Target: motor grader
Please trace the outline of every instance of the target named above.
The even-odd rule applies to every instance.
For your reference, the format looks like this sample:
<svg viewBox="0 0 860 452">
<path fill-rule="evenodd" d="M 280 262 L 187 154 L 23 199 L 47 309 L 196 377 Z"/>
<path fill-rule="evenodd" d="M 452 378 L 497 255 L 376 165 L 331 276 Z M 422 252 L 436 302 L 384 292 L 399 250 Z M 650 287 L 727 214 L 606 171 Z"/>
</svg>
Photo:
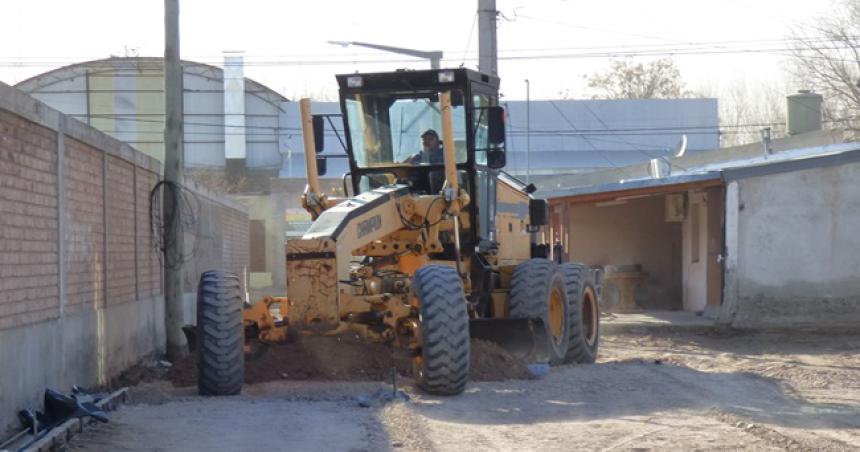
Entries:
<svg viewBox="0 0 860 452">
<path fill-rule="evenodd" d="M 598 348 L 599 315 L 597 294 L 586 267 L 573 263 L 557 264 L 547 259 L 548 244 L 542 243 L 548 212 L 546 201 L 532 197 L 533 188 L 502 171 L 506 163 L 504 109 L 498 103 L 499 78 L 463 68 L 338 75 L 343 132 L 336 131 L 331 115 L 312 116 L 308 99 L 300 101 L 308 182 L 301 201 L 314 220 L 302 237 L 286 241 L 288 297 L 266 299 L 242 308 L 238 277 L 216 270 L 202 274 L 198 294 L 199 392 L 206 395 L 238 394 L 243 384 L 243 338 L 279 343 L 290 334 L 334 335 L 354 331 L 367 340 L 388 343 L 411 359 L 417 384 L 429 393 L 448 395 L 462 393 L 469 378 L 471 336 L 494 341 L 524 359 L 552 364 L 594 362 Z M 318 176 L 326 171 L 328 159 L 347 157 L 350 171 L 343 175 L 344 197 L 329 196 L 320 189 Z M 441 158 L 425 163 L 413 157 L 419 148 L 419 134 L 428 129 L 441 132 Z M 344 151 L 337 156 L 324 151 L 324 135 L 335 133 Z"/>
</svg>

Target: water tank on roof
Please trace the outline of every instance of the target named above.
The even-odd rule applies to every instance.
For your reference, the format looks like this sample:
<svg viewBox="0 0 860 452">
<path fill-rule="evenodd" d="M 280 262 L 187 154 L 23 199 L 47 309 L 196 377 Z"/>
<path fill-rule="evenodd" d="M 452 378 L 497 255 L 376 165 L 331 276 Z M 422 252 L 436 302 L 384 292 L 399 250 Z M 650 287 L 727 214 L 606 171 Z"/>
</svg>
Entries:
<svg viewBox="0 0 860 452">
<path fill-rule="evenodd" d="M 787 131 L 789 135 L 794 135 L 809 132 L 821 130 L 822 119 L 822 105 L 823 99 L 821 95 L 807 90 L 800 90 L 798 93 L 787 96 Z"/>
</svg>

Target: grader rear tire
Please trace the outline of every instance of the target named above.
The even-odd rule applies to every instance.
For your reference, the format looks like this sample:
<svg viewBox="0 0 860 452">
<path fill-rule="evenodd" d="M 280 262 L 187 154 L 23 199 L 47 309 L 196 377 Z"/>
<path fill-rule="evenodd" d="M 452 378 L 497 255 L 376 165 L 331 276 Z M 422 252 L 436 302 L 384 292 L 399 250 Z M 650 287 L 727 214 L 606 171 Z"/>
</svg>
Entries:
<svg viewBox="0 0 860 452">
<path fill-rule="evenodd" d="M 241 293 L 239 279 L 236 275 L 221 271 L 207 271 L 202 274 L 199 282 L 197 302 L 197 320 L 199 360 L 198 390 L 201 395 L 212 396 L 235 395 L 241 392 L 244 376 L 244 340 Z"/>
<path fill-rule="evenodd" d="M 418 385 L 428 393 L 440 395 L 457 395 L 465 389 L 469 377 L 470 355 L 470 345 L 469 326 L 464 289 L 460 277 L 453 268 L 440 265 L 427 265 L 417 270 L 413 278 L 413 290 L 420 303 L 419 319 L 422 341 L 422 353 L 414 362 Z"/>
<path fill-rule="evenodd" d="M 518 265 L 514 270 L 512 277 L 509 305 L 511 318 L 541 318 L 545 326 L 549 340 L 549 363 L 553 365 L 562 363 L 568 349 L 569 333 L 569 305 L 562 275 L 554 263 L 544 258 L 533 258 Z"/>
<path fill-rule="evenodd" d="M 583 264 L 573 263 L 566 263 L 559 266 L 564 277 L 569 306 L 569 321 L 570 329 L 568 350 L 564 358 L 564 363 L 594 363 L 598 354 L 599 340 L 599 318 L 598 299 L 593 286 L 588 280 L 588 270 Z"/>
</svg>

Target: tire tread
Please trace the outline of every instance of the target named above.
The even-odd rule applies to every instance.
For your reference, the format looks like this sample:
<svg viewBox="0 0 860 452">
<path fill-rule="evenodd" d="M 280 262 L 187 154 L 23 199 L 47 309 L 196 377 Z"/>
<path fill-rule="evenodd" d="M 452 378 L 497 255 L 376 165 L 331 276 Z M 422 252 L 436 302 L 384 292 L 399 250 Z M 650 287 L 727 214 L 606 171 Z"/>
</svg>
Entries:
<svg viewBox="0 0 860 452">
<path fill-rule="evenodd" d="M 469 378 L 470 356 L 470 342 L 468 318 L 465 296 L 461 279 L 453 268 L 441 265 L 427 265 L 417 270 L 413 278 L 414 290 L 420 304 L 422 337 L 423 341 L 421 374 L 417 376 L 419 385 L 427 392 L 440 395 L 453 395 L 461 393 L 465 388 Z"/>
<path fill-rule="evenodd" d="M 215 396 L 240 394 L 244 378 L 244 340 L 241 291 L 239 279 L 236 275 L 222 271 L 212 270 L 202 273 L 198 288 L 197 308 L 199 352 L 198 369 L 198 390 L 201 395 Z"/>
<path fill-rule="evenodd" d="M 587 280 L 589 269 L 582 263 L 564 263 L 559 266 L 564 277 L 565 285 L 568 296 L 569 310 L 569 337 L 568 350 L 564 359 L 565 363 L 589 364 L 595 362 L 599 345 L 599 311 L 594 313 L 598 318 L 598 330 L 594 346 L 590 348 L 585 339 L 585 328 L 581 321 L 581 300 L 586 287 L 591 285 Z"/>
</svg>

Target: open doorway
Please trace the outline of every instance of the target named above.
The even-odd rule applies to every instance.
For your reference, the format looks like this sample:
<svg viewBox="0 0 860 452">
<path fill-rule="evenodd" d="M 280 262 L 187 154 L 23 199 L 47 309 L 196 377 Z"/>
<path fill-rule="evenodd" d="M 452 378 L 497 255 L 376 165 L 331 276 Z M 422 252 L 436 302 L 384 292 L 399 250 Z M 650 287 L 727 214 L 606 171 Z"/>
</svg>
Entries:
<svg viewBox="0 0 860 452">
<path fill-rule="evenodd" d="M 712 309 L 718 309 L 722 300 L 722 260 L 723 238 L 723 197 L 721 188 L 717 187 L 708 189 L 691 191 L 687 194 L 687 210 L 683 224 L 683 310 L 700 312 Z"/>
<path fill-rule="evenodd" d="M 551 200 L 552 234 L 561 236 L 566 260 L 581 262 L 604 271 L 603 307 L 621 311 L 634 309 L 703 311 L 712 306 L 719 308 L 721 301 L 722 281 L 721 256 L 723 245 L 723 204 L 722 187 L 705 187 L 697 190 L 686 187 L 666 187 L 665 191 L 654 193 L 627 193 L 623 196 L 594 196 Z"/>
</svg>

